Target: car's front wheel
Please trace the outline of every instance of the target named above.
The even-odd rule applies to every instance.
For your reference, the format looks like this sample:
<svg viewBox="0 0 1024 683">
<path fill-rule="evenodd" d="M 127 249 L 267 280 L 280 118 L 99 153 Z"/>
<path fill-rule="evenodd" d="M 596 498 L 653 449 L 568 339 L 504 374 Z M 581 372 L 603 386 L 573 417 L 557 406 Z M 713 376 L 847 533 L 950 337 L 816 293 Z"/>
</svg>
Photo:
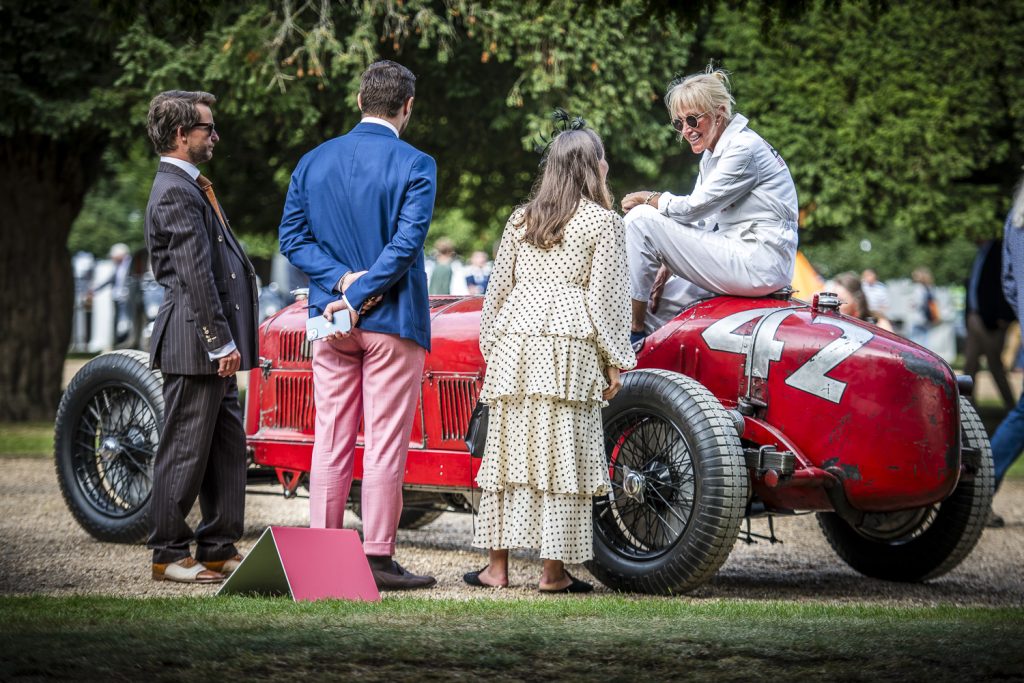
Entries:
<svg viewBox="0 0 1024 683">
<path fill-rule="evenodd" d="M 748 476 L 735 423 L 716 398 L 698 382 L 682 375 L 662 370 L 640 370 L 624 374 L 622 391 L 603 412 L 605 442 L 612 487 L 608 496 L 596 499 L 594 507 L 594 558 L 586 566 L 603 583 L 616 590 L 661 594 L 685 593 L 704 583 L 720 568 L 733 547 L 746 506 Z"/>
<path fill-rule="evenodd" d="M 973 407 L 964 399 L 960 400 L 960 411 L 964 446 L 977 452 L 979 464 L 973 478 L 961 480 L 952 494 L 940 503 L 922 508 L 897 512 L 867 514 L 860 527 L 854 527 L 834 513 L 818 513 L 818 521 L 824 535 L 840 558 L 860 573 L 876 578 L 894 581 L 922 581 L 940 576 L 957 566 L 973 549 L 981 536 L 991 505 L 994 476 L 991 450 L 984 426 Z"/>
<path fill-rule="evenodd" d="M 161 372 L 150 367 L 148 354 L 127 350 L 104 354 L 90 361 L 75 375 L 64 394 L 58 409 L 55 431 L 55 465 L 62 494 L 74 517 L 89 534 L 101 541 L 136 543 L 145 540 L 148 530 L 149 505 L 154 462 L 164 417 Z"/>
</svg>

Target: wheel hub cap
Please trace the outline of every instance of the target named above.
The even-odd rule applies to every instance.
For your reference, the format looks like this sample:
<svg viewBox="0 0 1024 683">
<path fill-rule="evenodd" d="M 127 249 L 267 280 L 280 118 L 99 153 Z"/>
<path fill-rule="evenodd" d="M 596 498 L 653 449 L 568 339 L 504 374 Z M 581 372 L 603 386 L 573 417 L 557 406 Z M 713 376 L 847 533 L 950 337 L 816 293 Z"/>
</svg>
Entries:
<svg viewBox="0 0 1024 683">
<path fill-rule="evenodd" d="M 624 467 L 623 491 L 628 498 L 642 503 L 644 500 L 644 493 L 646 486 L 646 481 L 644 476 L 638 472 L 628 467 Z"/>
<path fill-rule="evenodd" d="M 109 461 L 115 458 L 122 449 L 119 440 L 115 437 L 110 436 L 103 438 L 99 450 L 99 454 L 104 461 Z"/>
</svg>

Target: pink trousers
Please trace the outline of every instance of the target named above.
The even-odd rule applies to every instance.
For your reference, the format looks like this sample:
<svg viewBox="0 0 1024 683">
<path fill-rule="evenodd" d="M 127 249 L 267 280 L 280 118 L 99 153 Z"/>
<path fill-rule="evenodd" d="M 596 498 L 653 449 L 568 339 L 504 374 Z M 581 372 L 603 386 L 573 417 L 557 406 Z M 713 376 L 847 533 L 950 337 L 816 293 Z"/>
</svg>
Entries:
<svg viewBox="0 0 1024 683">
<path fill-rule="evenodd" d="M 365 331 L 356 328 L 349 337 L 338 341 L 314 342 L 313 347 L 313 377 L 316 412 L 315 435 L 310 476 L 310 527 L 315 528 L 341 528 L 353 477 L 355 443 L 361 417 L 364 423 L 363 477 L 361 481 L 361 506 L 365 552 L 369 555 L 393 555 L 397 527 L 402 508 L 402 484 L 415 410 L 419 396 L 426 350 L 412 341 L 395 335 Z"/>
</svg>

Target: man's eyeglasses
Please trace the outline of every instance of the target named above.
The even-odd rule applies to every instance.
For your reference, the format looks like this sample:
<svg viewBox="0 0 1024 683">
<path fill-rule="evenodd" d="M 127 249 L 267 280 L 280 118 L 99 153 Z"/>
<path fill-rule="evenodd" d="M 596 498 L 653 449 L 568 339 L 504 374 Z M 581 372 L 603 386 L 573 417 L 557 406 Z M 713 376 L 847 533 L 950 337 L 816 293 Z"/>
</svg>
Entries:
<svg viewBox="0 0 1024 683">
<path fill-rule="evenodd" d="M 190 128 L 194 129 L 201 128 L 206 129 L 207 133 L 211 135 L 216 132 L 214 122 L 207 123 L 197 123 Z"/>
<path fill-rule="evenodd" d="M 707 115 L 707 112 L 696 115 L 688 115 L 682 118 L 672 118 L 672 127 L 678 132 L 682 132 L 684 128 L 684 124 L 691 128 L 697 128 L 700 119 Z"/>
</svg>

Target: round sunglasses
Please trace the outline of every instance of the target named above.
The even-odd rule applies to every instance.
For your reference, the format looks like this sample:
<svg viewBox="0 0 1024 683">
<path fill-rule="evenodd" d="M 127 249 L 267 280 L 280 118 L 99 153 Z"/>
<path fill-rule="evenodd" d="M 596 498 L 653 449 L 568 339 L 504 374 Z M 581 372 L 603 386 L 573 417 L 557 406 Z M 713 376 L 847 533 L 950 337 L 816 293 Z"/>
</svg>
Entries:
<svg viewBox="0 0 1024 683">
<path fill-rule="evenodd" d="M 672 127 L 678 132 L 682 132 L 684 128 L 684 124 L 691 128 L 695 128 L 699 125 L 699 120 L 705 116 L 707 116 L 707 112 L 696 115 L 688 115 L 682 118 L 672 118 Z"/>
</svg>

